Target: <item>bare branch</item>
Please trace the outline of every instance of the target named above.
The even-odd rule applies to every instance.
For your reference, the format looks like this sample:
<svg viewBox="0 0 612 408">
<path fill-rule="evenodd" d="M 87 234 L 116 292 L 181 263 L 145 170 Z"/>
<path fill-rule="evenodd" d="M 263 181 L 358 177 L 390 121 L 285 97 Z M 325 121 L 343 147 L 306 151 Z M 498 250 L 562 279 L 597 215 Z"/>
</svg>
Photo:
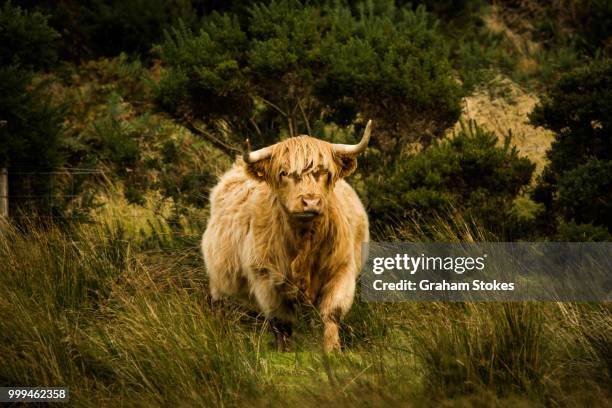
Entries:
<svg viewBox="0 0 612 408">
<path fill-rule="evenodd" d="M 193 133 L 198 135 L 202 137 L 231 158 L 233 159 L 237 154 L 241 153 L 241 149 L 231 145 L 227 143 L 210 132 L 202 128 L 190 120 L 187 120 L 182 124 Z"/>
<path fill-rule="evenodd" d="M 282 115 L 287 118 L 288 114 L 281 109 L 276 105 L 273 103 L 269 101 L 264 98 L 260 98 L 262 101 L 264 103 L 275 109 L 277 111 Z"/>
<path fill-rule="evenodd" d="M 254 118 L 252 117 L 251 116 L 250 121 L 254 128 L 260 138 L 262 137 L 262 133 Z"/>
<path fill-rule="evenodd" d="M 306 126 L 307 130 L 309 136 L 313 136 L 312 134 L 312 130 L 310 126 L 309 121 L 306 115 L 305 111 L 302 106 L 301 102 L 298 98 L 297 103 L 303 118 L 304 122 Z"/>
</svg>

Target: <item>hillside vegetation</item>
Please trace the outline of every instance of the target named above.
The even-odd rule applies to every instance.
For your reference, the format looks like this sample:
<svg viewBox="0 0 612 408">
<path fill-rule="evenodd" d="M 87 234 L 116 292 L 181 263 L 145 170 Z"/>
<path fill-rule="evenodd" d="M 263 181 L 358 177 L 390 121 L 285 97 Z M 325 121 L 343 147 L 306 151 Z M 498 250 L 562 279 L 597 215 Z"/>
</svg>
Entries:
<svg viewBox="0 0 612 408">
<path fill-rule="evenodd" d="M 9 171 L 10 217 L 0 222 L 0 316 L 0 360 L 0 385 L 69 386 L 72 406 L 260 406 L 264 405 L 339 406 L 577 406 L 610 404 L 612 384 L 612 313 L 609 304 L 541 303 L 411 303 L 377 304 L 356 301 L 342 328 L 344 352 L 325 356 L 317 342 L 320 325 L 315 312 L 306 310 L 298 328 L 296 352 L 276 353 L 264 318 L 229 304 L 221 313 L 211 308 L 199 241 L 208 219 L 208 192 L 241 150 L 247 136 L 257 148 L 300 133 L 347 144 L 356 141 L 369 118 L 375 122 L 371 144 L 350 180 L 368 210 L 373 239 L 381 241 L 610 241 L 612 237 L 612 121 L 612 6 L 601 0 L 518 1 L 278 1 L 244 2 L 108 0 L 75 2 L 5 1 L 0 8 L 0 165 Z"/>
</svg>

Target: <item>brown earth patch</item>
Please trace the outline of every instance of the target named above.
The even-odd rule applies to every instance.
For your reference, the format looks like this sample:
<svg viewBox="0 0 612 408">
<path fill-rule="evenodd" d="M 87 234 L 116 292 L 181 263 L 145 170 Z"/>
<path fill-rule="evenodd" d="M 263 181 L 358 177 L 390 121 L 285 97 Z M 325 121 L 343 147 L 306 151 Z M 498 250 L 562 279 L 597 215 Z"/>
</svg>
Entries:
<svg viewBox="0 0 612 408">
<path fill-rule="evenodd" d="M 529 122 L 528 115 L 539 101 L 537 95 L 527 92 L 518 85 L 510 80 L 499 75 L 487 88 L 478 90 L 473 94 L 463 99 L 463 112 L 461 118 L 465 122 L 472 120 L 485 129 L 493 132 L 499 137 L 499 143 L 503 144 L 505 136 L 511 131 L 512 137 L 511 142 L 522 154 L 526 156 L 536 164 L 536 173 L 540 174 L 547 161 L 545 155 L 554 138 L 554 133 L 541 127 L 534 127 Z M 460 122 L 454 128 L 455 132 L 460 129 Z"/>
</svg>

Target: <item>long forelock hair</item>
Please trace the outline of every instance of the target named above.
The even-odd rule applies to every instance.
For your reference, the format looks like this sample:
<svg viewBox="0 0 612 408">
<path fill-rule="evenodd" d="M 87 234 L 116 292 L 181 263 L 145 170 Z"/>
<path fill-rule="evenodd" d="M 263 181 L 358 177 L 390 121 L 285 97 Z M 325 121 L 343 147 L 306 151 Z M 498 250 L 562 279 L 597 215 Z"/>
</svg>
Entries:
<svg viewBox="0 0 612 408">
<path fill-rule="evenodd" d="M 300 175 L 321 167 L 326 169 L 329 173 L 331 182 L 336 182 L 340 175 L 340 168 L 329 143 L 314 138 L 309 136 L 297 136 L 276 144 L 273 148 L 269 171 L 270 181 L 274 183 L 280 181 L 279 176 L 280 172 L 284 171 L 289 174 L 294 173 Z"/>
<path fill-rule="evenodd" d="M 271 146 L 272 150 L 271 158 L 247 165 L 247 172 L 253 177 L 259 180 L 265 180 L 274 188 L 279 186 L 281 170 L 289 174 L 294 173 L 300 175 L 321 168 L 326 169 L 329 173 L 329 182 L 331 186 L 340 178 L 350 175 L 356 169 L 356 159 L 349 157 L 342 157 L 335 154 L 330 143 L 308 136 L 304 135 L 290 138 Z"/>
</svg>

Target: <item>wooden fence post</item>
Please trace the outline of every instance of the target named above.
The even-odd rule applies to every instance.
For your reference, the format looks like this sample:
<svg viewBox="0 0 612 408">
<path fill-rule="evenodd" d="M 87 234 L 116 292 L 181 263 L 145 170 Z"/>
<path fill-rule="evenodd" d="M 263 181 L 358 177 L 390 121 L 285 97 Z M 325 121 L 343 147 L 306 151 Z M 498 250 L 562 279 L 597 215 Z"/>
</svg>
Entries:
<svg viewBox="0 0 612 408">
<path fill-rule="evenodd" d="M 8 172 L 7 168 L 2 168 L 0 171 L 0 216 L 8 218 L 9 212 L 9 203 L 8 176 Z"/>
<path fill-rule="evenodd" d="M 8 180 L 8 171 L 6 167 L 0 168 L 0 217 L 4 217 L 8 218 L 9 213 Z M 7 125 L 7 121 L 2 119 L 0 122 L 0 128 Z"/>
</svg>

